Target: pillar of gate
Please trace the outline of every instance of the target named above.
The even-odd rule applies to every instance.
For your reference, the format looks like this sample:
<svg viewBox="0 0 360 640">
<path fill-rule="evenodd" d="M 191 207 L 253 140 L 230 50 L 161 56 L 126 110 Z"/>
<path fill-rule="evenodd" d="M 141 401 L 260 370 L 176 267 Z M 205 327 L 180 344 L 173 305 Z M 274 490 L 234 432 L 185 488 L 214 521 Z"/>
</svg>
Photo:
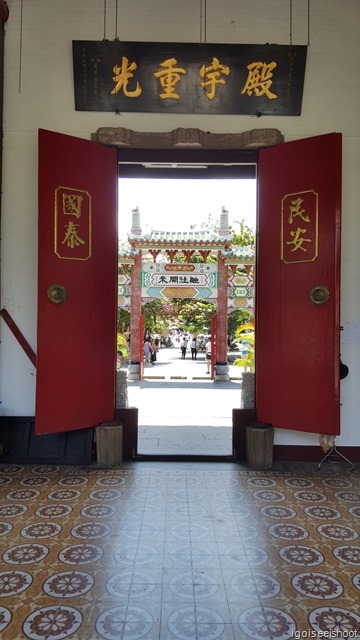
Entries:
<svg viewBox="0 0 360 640">
<path fill-rule="evenodd" d="M 218 253 L 218 279 L 217 318 L 216 362 L 215 381 L 227 381 L 231 378 L 229 376 L 228 353 L 228 268 L 221 256 L 220 250 Z"/>
<path fill-rule="evenodd" d="M 131 279 L 130 328 L 130 361 L 128 378 L 131 380 L 136 380 L 140 379 L 141 373 L 141 362 L 143 358 L 143 353 L 140 349 L 141 341 L 143 344 L 143 336 L 140 338 L 141 322 L 141 279 L 142 257 L 142 252 L 140 249 L 135 256 L 131 272 Z M 132 210 L 132 217 L 131 236 L 134 240 L 142 235 L 141 227 L 140 212 L 138 206 Z M 130 241 L 133 251 L 136 247 L 135 242 L 131 243 L 131 238 Z"/>
<path fill-rule="evenodd" d="M 221 256 L 221 251 L 218 251 L 218 275 L 219 279 L 218 286 L 217 315 L 216 350 L 216 365 L 215 382 L 223 382 L 230 379 L 229 373 L 228 356 L 228 332 L 227 319 L 228 313 L 227 309 L 228 293 L 228 268 Z M 226 237 L 230 235 L 229 224 L 229 213 L 223 206 L 220 216 L 220 224 L 219 235 Z"/>
<path fill-rule="evenodd" d="M 135 257 L 132 267 L 131 276 L 131 282 L 130 335 L 130 357 L 129 374 L 128 378 L 131 380 L 138 380 L 140 376 L 140 365 L 143 355 L 140 351 L 139 346 L 143 337 L 140 336 L 141 299 L 141 278 L 142 252 L 140 251 Z"/>
<path fill-rule="evenodd" d="M 221 256 L 221 251 L 218 251 L 218 287 L 217 310 L 217 333 L 216 356 L 216 368 L 215 381 L 229 381 L 228 350 L 228 268 Z M 225 237 L 230 235 L 228 216 L 228 212 L 223 206 L 220 216 L 220 222 L 219 235 Z"/>
</svg>

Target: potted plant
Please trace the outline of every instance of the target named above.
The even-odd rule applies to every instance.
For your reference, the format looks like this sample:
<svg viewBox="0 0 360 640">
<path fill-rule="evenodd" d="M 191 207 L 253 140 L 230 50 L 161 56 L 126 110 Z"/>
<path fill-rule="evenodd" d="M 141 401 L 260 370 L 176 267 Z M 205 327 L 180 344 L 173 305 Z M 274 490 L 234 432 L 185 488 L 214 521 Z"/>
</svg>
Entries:
<svg viewBox="0 0 360 640">
<path fill-rule="evenodd" d="M 122 365 L 120 364 L 126 363 L 126 361 L 129 355 L 129 348 L 127 340 L 124 334 L 122 333 L 118 333 L 117 336 L 117 351 L 118 357 L 117 359 L 118 363 L 118 367 Z"/>
<path fill-rule="evenodd" d="M 237 330 L 236 337 L 241 340 L 245 340 L 246 345 L 241 356 L 235 360 L 235 364 L 246 369 L 243 373 L 242 378 L 242 409 L 255 409 L 255 329 L 254 322 L 252 321 L 240 326 Z M 273 440 L 274 436 L 272 426 L 268 424 L 258 422 L 254 422 L 246 427 L 246 458 L 250 467 L 261 469 L 271 468 L 273 459 Z"/>
<path fill-rule="evenodd" d="M 245 368 L 242 375 L 242 408 L 247 409 L 254 409 L 255 405 L 255 331 L 254 322 L 250 320 L 250 322 L 240 325 L 236 331 L 236 338 L 242 342 L 243 347 L 241 357 L 235 359 L 234 364 L 237 366 Z"/>
<path fill-rule="evenodd" d="M 122 333 L 118 332 L 117 337 L 117 361 L 116 384 L 116 408 L 127 407 L 128 403 L 127 374 L 127 370 L 122 366 L 127 364 L 129 356 L 129 348 L 126 336 Z"/>
</svg>

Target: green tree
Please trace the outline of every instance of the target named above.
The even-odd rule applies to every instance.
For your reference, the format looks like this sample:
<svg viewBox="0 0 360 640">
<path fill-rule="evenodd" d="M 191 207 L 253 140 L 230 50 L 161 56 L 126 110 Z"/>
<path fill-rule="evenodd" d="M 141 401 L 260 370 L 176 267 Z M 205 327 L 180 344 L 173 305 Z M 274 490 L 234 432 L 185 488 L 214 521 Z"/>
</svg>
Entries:
<svg viewBox="0 0 360 640">
<path fill-rule="evenodd" d="M 187 299 L 183 300 L 179 300 L 179 306 L 178 321 L 181 327 L 187 330 L 193 334 L 204 333 L 205 329 L 209 329 L 211 324 L 211 317 L 215 312 L 214 305 L 203 300 L 198 300 Z"/>
<path fill-rule="evenodd" d="M 117 324 L 118 330 L 121 333 L 125 333 L 125 332 L 130 330 L 130 312 L 124 309 L 120 308 L 118 308 L 117 320 Z"/>
<path fill-rule="evenodd" d="M 244 219 L 236 223 L 239 224 L 239 230 L 237 233 L 233 227 L 230 228 L 233 237 L 232 244 L 235 246 L 248 246 L 255 247 L 255 230 L 247 225 Z M 239 309 L 230 313 L 228 317 L 228 333 L 232 341 L 237 338 L 236 334 L 238 327 L 251 321 L 253 314 L 245 309 Z M 237 273 L 246 273 L 246 269 L 240 265 L 236 272 Z"/>
<path fill-rule="evenodd" d="M 177 317 L 176 312 L 176 308 L 173 300 L 154 299 L 144 304 L 142 311 L 145 317 L 145 327 L 152 333 L 158 333 L 162 334 L 167 329 L 168 325 L 173 323 Z"/>
<path fill-rule="evenodd" d="M 236 246 L 255 246 L 255 232 L 254 228 L 248 226 L 243 218 L 242 220 L 238 222 L 239 226 L 239 230 L 238 232 L 232 227 L 230 227 L 230 230 L 233 235 L 232 244 Z"/>
<path fill-rule="evenodd" d="M 228 314 L 228 334 L 230 338 L 231 342 L 236 340 L 236 333 L 240 325 L 245 323 L 250 322 L 253 316 L 252 312 L 245 309 L 238 309 Z"/>
</svg>

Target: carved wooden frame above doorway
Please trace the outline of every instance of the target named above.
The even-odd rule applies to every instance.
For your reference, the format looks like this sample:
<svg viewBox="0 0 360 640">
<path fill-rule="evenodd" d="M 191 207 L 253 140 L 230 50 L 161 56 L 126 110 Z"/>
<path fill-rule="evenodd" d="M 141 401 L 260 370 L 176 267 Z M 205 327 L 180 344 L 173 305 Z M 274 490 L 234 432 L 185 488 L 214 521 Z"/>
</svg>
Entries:
<svg viewBox="0 0 360 640">
<path fill-rule="evenodd" d="M 256 129 L 239 133 L 217 133 L 205 132 L 196 128 L 178 128 L 168 132 L 140 132 L 120 127 L 101 127 L 92 135 L 92 139 L 105 145 L 120 148 L 149 149 L 194 148 L 225 150 L 225 149 L 252 150 L 274 146 L 284 142 L 284 137 L 279 130 L 270 128 Z"/>
</svg>

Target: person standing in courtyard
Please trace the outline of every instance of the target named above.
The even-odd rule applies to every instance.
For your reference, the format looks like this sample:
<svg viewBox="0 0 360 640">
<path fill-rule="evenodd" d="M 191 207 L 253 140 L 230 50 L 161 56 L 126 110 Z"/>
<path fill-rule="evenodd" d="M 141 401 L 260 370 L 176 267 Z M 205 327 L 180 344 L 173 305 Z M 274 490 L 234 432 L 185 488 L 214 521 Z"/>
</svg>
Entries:
<svg viewBox="0 0 360 640">
<path fill-rule="evenodd" d="M 197 358 L 197 341 L 194 335 L 190 345 L 191 350 L 192 360 L 196 360 Z"/>
<path fill-rule="evenodd" d="M 181 346 L 180 344 L 181 349 L 182 359 L 185 359 L 187 347 L 188 342 L 186 337 L 184 336 L 181 342 Z"/>
<path fill-rule="evenodd" d="M 146 364 L 150 364 L 151 363 L 152 349 L 151 345 L 150 340 L 148 337 L 145 341 L 144 346 L 144 350 L 145 362 Z"/>
<path fill-rule="evenodd" d="M 206 373 L 208 374 L 210 373 L 211 361 L 211 342 L 210 338 L 209 338 L 206 344 L 205 349 L 205 357 L 206 361 L 207 369 Z"/>
<path fill-rule="evenodd" d="M 151 364 L 154 365 L 157 359 L 157 347 L 156 340 L 154 339 L 152 339 L 150 344 L 151 346 Z"/>
</svg>

